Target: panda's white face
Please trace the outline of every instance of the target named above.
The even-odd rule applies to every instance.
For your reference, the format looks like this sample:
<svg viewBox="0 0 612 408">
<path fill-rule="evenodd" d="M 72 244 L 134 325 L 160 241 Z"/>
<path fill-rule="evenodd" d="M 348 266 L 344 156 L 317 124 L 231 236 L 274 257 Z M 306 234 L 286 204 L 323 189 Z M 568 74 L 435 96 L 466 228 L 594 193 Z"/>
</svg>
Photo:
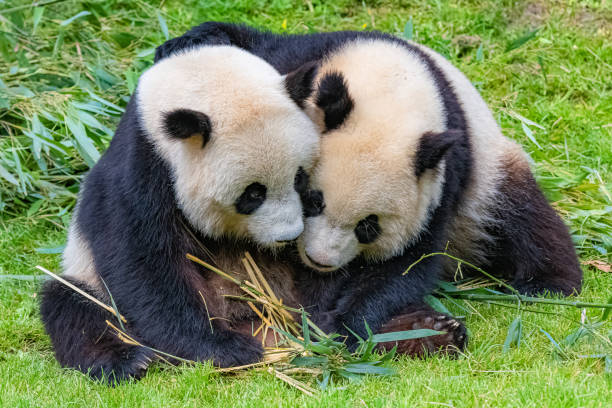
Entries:
<svg viewBox="0 0 612 408">
<path fill-rule="evenodd" d="M 207 236 L 247 239 L 265 247 L 276 247 L 299 236 L 304 229 L 300 196 L 304 175 L 310 172 L 318 155 L 319 143 L 318 131 L 309 119 L 289 97 L 282 77 L 269 65 L 255 56 L 233 47 L 205 47 L 168 58 L 155 65 L 141 77 L 137 91 L 142 123 L 162 156 L 170 165 L 173 173 L 175 192 L 179 206 L 191 223 Z"/>
<path fill-rule="evenodd" d="M 311 178 L 312 188 L 322 192 L 323 204 L 313 205 L 323 209 L 319 214 L 305 219 L 305 231 L 298 241 L 298 246 L 303 262 L 319 272 L 330 272 L 344 266 L 360 255 L 371 261 L 384 260 L 402 252 L 407 245 L 417 240 L 433 209 L 439 204 L 444 180 L 444 160 L 417 176 L 415 168 L 422 135 L 429 133 L 438 133 L 446 130 L 443 107 L 433 80 L 421 61 L 402 47 L 389 43 L 363 41 L 347 46 L 323 62 L 318 72 L 312 105 L 319 108 L 318 116 L 313 117 L 321 126 L 324 132 L 321 137 L 321 156 Z M 344 88 L 345 94 L 340 97 L 335 95 Z"/>
</svg>

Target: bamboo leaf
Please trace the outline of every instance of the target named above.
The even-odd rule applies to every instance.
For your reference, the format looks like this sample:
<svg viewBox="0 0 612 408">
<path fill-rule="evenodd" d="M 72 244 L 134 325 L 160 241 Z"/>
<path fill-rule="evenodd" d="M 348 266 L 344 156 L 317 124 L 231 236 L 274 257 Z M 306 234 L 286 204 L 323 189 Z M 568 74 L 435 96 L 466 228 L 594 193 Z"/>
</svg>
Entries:
<svg viewBox="0 0 612 408">
<path fill-rule="evenodd" d="M 19 186 L 19 183 L 17 179 L 7 170 L 0 163 L 0 177 L 4 178 L 5 180 L 14 185 Z"/>
<path fill-rule="evenodd" d="M 32 31 L 33 35 L 35 33 L 44 13 L 45 9 L 45 7 L 35 7 L 33 13 L 33 27 Z"/>
<path fill-rule="evenodd" d="M 411 16 L 405 25 L 404 30 L 404 38 L 408 40 L 412 40 L 413 38 L 413 28 L 414 30 L 413 24 L 413 20 L 412 16 Z"/>
<path fill-rule="evenodd" d="M 384 354 L 381 359 L 381 363 L 383 362 L 390 361 L 394 359 L 397 353 L 397 343 L 392 349 L 392 350 Z"/>
<path fill-rule="evenodd" d="M 69 116 L 65 116 L 65 122 L 67 127 L 75 138 L 77 145 L 77 149 L 87 164 L 91 167 L 95 164 L 100 157 L 100 153 L 96 149 L 91 139 L 87 135 L 82 122 L 78 121 L 78 122 Z"/>
<path fill-rule="evenodd" d="M 502 353 L 507 353 L 512 345 L 516 345 L 516 347 L 519 347 L 521 338 L 522 330 L 522 326 L 521 317 L 519 314 L 513 321 L 510 325 L 508 331 L 502 350 Z"/>
<path fill-rule="evenodd" d="M 36 200 L 29 208 L 27 212 L 27 216 L 30 217 L 37 213 L 44 201 L 43 199 L 38 199 L 40 200 Z"/>
<path fill-rule="evenodd" d="M 324 365 L 328 363 L 328 358 L 324 356 L 296 356 L 290 363 L 294 365 L 300 367 L 309 367 L 320 366 Z"/>
<path fill-rule="evenodd" d="M 574 344 L 581 338 L 589 334 L 589 332 L 586 328 L 581 326 L 575 331 L 570 334 L 563 340 L 563 344 L 569 346 L 573 345 Z"/>
<path fill-rule="evenodd" d="M 164 18 L 159 11 L 158 9 L 156 12 L 156 13 L 159 24 L 163 34 L 166 40 L 169 40 L 170 36 L 169 35 L 168 28 L 166 22 Z"/>
<path fill-rule="evenodd" d="M 421 338 L 443 334 L 447 333 L 443 331 L 439 331 L 428 329 L 415 329 L 417 330 L 412 330 L 392 332 L 377 334 L 372 336 L 372 341 L 376 343 L 395 341 L 400 341 Z"/>
<path fill-rule="evenodd" d="M 396 371 L 389 367 L 383 367 L 375 365 L 371 363 L 357 363 L 355 364 L 348 364 L 344 366 L 344 370 L 350 373 L 361 374 L 384 375 L 394 375 Z"/>
<path fill-rule="evenodd" d="M 78 19 L 92 14 L 91 12 L 87 11 L 81 11 L 75 15 L 61 22 L 60 21 L 60 26 L 64 27 L 70 24 L 76 20 Z"/>
<path fill-rule="evenodd" d="M 476 54 L 476 61 L 481 62 L 484 60 L 483 45 L 482 43 L 481 43 L 478 48 Z"/>
<path fill-rule="evenodd" d="M 302 322 L 302 333 L 304 340 L 304 342 L 307 346 L 310 342 L 310 331 L 308 322 L 308 318 L 304 309 L 303 308 L 301 312 Z"/>
<path fill-rule="evenodd" d="M 356 373 L 353 373 L 343 369 L 338 369 L 337 373 L 344 378 L 352 382 L 357 382 L 362 380 L 363 378 L 362 376 Z"/>
<path fill-rule="evenodd" d="M 321 390 L 324 391 L 327 387 L 329 383 L 331 377 L 331 373 L 329 370 L 325 370 L 323 373 L 322 380 L 319 382 L 318 380 L 318 384 Z"/>
<path fill-rule="evenodd" d="M 541 29 L 537 28 L 525 34 L 514 40 L 508 44 L 505 51 L 509 52 L 522 46 L 535 37 L 538 32 Z"/>
<path fill-rule="evenodd" d="M 139 52 L 136 56 L 137 58 L 141 58 L 146 57 L 155 53 L 155 48 L 148 48 Z"/>
<path fill-rule="evenodd" d="M 127 331 L 126 330 L 120 317 L 121 315 L 116 304 L 112 295 L 107 285 L 100 275 L 98 277 L 103 284 L 108 294 L 110 299 L 111 305 L 115 313 L 115 318 L 116 316 L 118 323 L 119 321 L 119 325 L 123 331 Z"/>
<path fill-rule="evenodd" d="M 533 134 L 533 133 L 529 127 L 523 122 L 521 122 L 521 124 L 523 131 L 528 138 L 530 140 L 540 149 L 542 149 L 541 145 L 538 143 Z"/>
<path fill-rule="evenodd" d="M 61 254 L 64 250 L 66 246 L 66 244 L 62 244 L 62 245 L 56 247 L 44 248 L 37 248 L 36 247 L 35 252 L 41 254 Z"/>
<path fill-rule="evenodd" d="M 452 314 L 444 305 L 439 299 L 431 295 L 427 295 L 424 299 L 426 303 L 430 306 L 436 311 L 449 315 L 453 315 Z"/>
</svg>

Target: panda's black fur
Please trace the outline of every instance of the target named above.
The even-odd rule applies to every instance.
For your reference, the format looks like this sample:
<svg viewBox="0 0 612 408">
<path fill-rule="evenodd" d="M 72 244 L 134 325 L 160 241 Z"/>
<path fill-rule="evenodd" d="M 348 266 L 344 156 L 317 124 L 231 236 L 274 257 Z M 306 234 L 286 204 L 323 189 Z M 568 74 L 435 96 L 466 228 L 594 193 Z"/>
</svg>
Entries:
<svg viewBox="0 0 612 408">
<path fill-rule="evenodd" d="M 292 72 L 306 66 L 304 78 L 313 77 L 313 61 L 322 60 L 344 45 L 356 39 L 373 39 L 399 43 L 421 58 L 436 81 L 446 111 L 447 128 L 460 133 L 452 135 L 455 142 L 452 147 L 426 144 L 421 146 L 419 155 L 436 159 L 439 152 L 447 149 L 443 205 L 436 210 L 419 241 L 406 249 L 402 255 L 378 264 L 371 264 L 357 259 L 331 278 L 308 273 L 299 277 L 306 291 L 312 290 L 314 299 L 320 300 L 310 307 L 314 315 L 320 314 L 322 323 L 327 318 L 331 323 L 329 329 L 338 329 L 337 316 L 341 316 L 341 321 L 360 334 L 364 334 L 363 318 L 376 331 L 385 321 L 408 305 L 422 303 L 423 296 L 431 292 L 442 270 L 442 261 L 439 257 L 429 258 L 419 264 L 406 276 L 400 276 L 407 266 L 424 254 L 444 250 L 451 222 L 462 199 L 462 195 L 470 181 L 473 160 L 468 129 L 462 106 L 444 73 L 430 55 L 417 46 L 379 32 L 343 32 L 297 35 L 280 35 L 230 23 L 207 22 L 192 29 L 182 36 L 168 41 L 157 49 L 155 59 L 160 60 L 180 50 L 208 42 L 236 45 L 263 58 L 283 73 Z M 582 276 L 567 229 L 541 193 L 530 171 L 509 160 L 504 166 L 510 176 L 505 185 L 500 188 L 502 201 L 497 211 L 495 223 L 488 230 L 493 239 L 482 243 L 486 248 L 488 269 L 509 279 L 514 287 L 523 293 L 534 294 L 549 291 L 568 295 L 580 290 Z M 339 87 L 340 95 L 331 103 L 319 99 L 325 115 L 324 122 L 328 130 L 339 126 L 352 109 L 350 96 Z M 342 79 L 332 77 L 318 92 L 337 92 Z M 317 213 L 325 204 L 315 193 L 316 203 L 306 213 Z M 369 61 L 358 61 L 365 65 Z"/>
</svg>

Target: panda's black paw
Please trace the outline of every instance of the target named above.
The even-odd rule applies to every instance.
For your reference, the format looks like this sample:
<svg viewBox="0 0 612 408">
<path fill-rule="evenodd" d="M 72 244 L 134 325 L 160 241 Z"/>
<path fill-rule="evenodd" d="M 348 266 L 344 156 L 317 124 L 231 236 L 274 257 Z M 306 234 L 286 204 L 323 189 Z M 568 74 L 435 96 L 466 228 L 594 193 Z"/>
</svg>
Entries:
<svg viewBox="0 0 612 408">
<path fill-rule="evenodd" d="M 455 355 L 466 347 L 468 338 L 466 328 L 462 322 L 448 315 L 439 313 L 432 310 L 418 310 L 408 313 L 395 316 L 380 329 L 377 333 L 382 333 L 409 330 L 428 329 L 444 332 L 443 334 L 415 339 L 392 342 L 379 343 L 377 348 L 388 351 L 397 345 L 397 353 L 420 357 L 430 354 L 439 352 L 450 355 Z"/>
<path fill-rule="evenodd" d="M 80 370 L 87 373 L 93 379 L 102 381 L 114 386 L 131 379 L 138 380 L 144 376 L 151 362 L 155 360 L 155 356 L 152 351 L 143 347 L 130 345 L 129 347 L 125 347 L 119 352 L 113 352 L 112 354 L 100 355 L 91 367 L 86 369 L 79 367 Z"/>
<path fill-rule="evenodd" d="M 263 346 L 252 336 L 234 332 L 225 338 L 217 342 L 217 351 L 213 357 L 213 364 L 222 368 L 229 367 L 240 366 L 255 363 L 261 361 L 263 357 Z"/>
</svg>

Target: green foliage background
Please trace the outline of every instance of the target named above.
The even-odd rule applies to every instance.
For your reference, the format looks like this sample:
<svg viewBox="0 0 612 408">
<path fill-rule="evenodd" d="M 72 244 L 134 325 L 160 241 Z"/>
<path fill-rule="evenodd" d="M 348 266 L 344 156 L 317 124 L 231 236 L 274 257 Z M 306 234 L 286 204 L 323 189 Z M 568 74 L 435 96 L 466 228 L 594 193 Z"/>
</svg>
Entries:
<svg viewBox="0 0 612 408">
<path fill-rule="evenodd" d="M 207 365 L 178 369 L 156 366 L 143 381 L 112 389 L 93 383 L 79 373 L 59 369 L 38 317 L 36 292 L 39 286 L 32 267 L 40 263 L 58 271 L 59 255 L 81 178 L 105 149 L 140 73 L 152 63 L 154 46 L 200 22 L 211 20 L 243 22 L 279 32 L 298 33 L 329 30 L 381 30 L 416 40 L 442 53 L 468 75 L 489 104 L 505 134 L 519 142 L 531 156 L 538 181 L 569 226 L 582 260 L 611 264 L 612 241 L 612 4 L 605 0 L 455 0 L 231 1 L 54 0 L 33 2 L 0 1 L 0 406 L 337 406 L 594 406 L 610 406 L 612 381 L 606 367 L 612 328 L 601 312 L 535 305 L 536 314 L 470 301 L 442 302 L 453 312 L 464 315 L 473 337 L 465 356 L 460 359 L 401 360 L 397 365 L 402 375 L 385 379 L 370 378 L 359 384 L 339 384 L 316 398 L 308 398 L 261 372 L 237 379 L 219 376 Z M 612 274 L 585 266 L 585 286 L 580 300 L 605 303 L 612 292 Z M 562 341 L 588 326 L 590 334 Z"/>
</svg>

